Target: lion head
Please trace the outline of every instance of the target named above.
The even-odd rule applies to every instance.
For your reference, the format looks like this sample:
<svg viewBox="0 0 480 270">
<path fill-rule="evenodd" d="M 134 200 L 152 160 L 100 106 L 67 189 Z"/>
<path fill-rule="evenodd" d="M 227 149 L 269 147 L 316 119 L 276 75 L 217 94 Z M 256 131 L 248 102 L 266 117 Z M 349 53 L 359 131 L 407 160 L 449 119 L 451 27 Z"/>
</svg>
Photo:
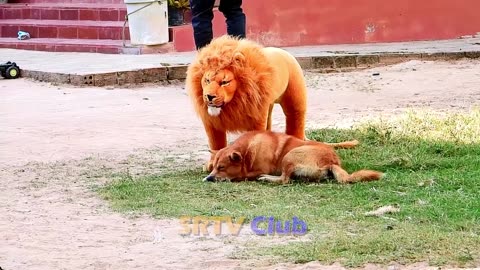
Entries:
<svg viewBox="0 0 480 270">
<path fill-rule="evenodd" d="M 233 72 L 227 69 L 223 69 L 218 71 L 209 71 L 205 72 L 203 76 L 201 81 L 203 92 L 203 98 L 208 107 L 208 113 L 213 116 L 218 116 L 220 113 L 223 106 L 231 101 L 237 89 L 237 81 Z"/>
<path fill-rule="evenodd" d="M 188 66 L 186 82 L 189 94 L 200 117 L 205 121 L 210 121 L 214 125 L 221 125 L 228 129 L 233 129 L 237 127 L 252 125 L 248 123 L 238 123 L 239 119 L 245 118 L 240 116 L 246 113 L 253 116 L 260 115 L 259 111 L 264 111 L 265 99 L 270 99 L 271 91 L 269 91 L 272 80 L 273 69 L 263 51 L 262 46 L 250 40 L 240 39 L 226 35 L 215 39 L 208 45 L 199 51 L 194 61 Z M 252 121 L 252 118 L 246 120 Z"/>
</svg>

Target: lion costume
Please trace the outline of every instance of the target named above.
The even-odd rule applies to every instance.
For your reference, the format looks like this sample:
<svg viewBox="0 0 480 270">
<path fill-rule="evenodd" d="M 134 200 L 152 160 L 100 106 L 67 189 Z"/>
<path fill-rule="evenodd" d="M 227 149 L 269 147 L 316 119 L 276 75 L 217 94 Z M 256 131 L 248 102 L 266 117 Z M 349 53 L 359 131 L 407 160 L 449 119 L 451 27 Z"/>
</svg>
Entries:
<svg viewBox="0 0 480 270">
<path fill-rule="evenodd" d="M 301 139 L 305 139 L 306 86 L 302 70 L 299 64 L 293 56 L 282 49 L 270 47 L 264 47 L 250 40 L 234 38 L 226 35 L 215 39 L 207 46 L 200 50 L 192 64 L 188 66 L 186 82 L 189 95 L 192 99 L 195 110 L 202 121 L 209 141 L 210 150 L 218 150 L 227 146 L 227 132 L 240 132 L 254 130 L 271 130 L 271 115 L 274 103 L 280 103 L 286 118 L 286 133 Z M 207 170 L 211 170 L 211 162 Z"/>
</svg>

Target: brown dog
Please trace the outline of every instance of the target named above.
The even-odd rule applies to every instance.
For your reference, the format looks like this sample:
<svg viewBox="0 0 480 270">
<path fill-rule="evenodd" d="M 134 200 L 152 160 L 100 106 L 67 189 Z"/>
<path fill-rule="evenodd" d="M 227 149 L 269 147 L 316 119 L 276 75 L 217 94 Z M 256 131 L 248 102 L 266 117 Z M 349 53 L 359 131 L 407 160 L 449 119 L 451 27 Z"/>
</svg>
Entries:
<svg viewBox="0 0 480 270">
<path fill-rule="evenodd" d="M 380 171 L 362 170 L 349 174 L 342 168 L 340 160 L 333 148 L 354 148 L 359 142 L 355 141 L 328 144 L 319 142 L 302 140 L 289 135 L 267 131 L 251 131 L 242 135 L 232 144 L 216 152 L 213 164 L 213 170 L 209 176 L 205 177 L 203 181 L 228 180 L 242 180 L 255 178 L 281 184 L 288 184 L 293 176 L 305 177 L 310 180 L 321 180 L 331 174 L 339 183 L 352 183 L 362 181 L 371 181 L 380 179 L 383 175 Z M 280 177 L 271 175 L 281 173 Z"/>
</svg>

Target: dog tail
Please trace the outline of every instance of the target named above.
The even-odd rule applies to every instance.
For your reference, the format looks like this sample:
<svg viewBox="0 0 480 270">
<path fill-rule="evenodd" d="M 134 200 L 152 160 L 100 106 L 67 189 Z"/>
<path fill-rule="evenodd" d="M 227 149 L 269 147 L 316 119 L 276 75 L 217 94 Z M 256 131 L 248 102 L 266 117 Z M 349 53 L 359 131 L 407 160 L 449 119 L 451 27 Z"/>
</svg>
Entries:
<svg viewBox="0 0 480 270">
<path fill-rule="evenodd" d="M 348 141 L 336 143 L 326 143 L 326 144 L 331 146 L 336 149 L 348 149 L 353 148 L 359 144 L 359 141 L 355 140 L 351 140 L 353 141 Z"/>
<path fill-rule="evenodd" d="M 377 171 L 369 170 L 362 170 L 349 174 L 342 168 L 338 165 L 332 165 L 331 168 L 332 174 L 333 172 L 334 177 L 338 182 L 347 184 L 348 183 L 364 182 L 369 181 L 373 181 L 381 179 L 384 175 L 383 173 Z"/>
</svg>

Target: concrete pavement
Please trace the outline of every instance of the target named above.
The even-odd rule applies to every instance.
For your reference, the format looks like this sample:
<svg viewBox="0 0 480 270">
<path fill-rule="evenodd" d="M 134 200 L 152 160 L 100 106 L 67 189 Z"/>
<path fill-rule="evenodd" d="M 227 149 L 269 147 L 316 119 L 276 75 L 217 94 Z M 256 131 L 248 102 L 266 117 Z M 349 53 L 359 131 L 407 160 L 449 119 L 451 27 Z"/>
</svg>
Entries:
<svg viewBox="0 0 480 270">
<path fill-rule="evenodd" d="M 120 55 L 89 53 L 64 53 L 18 50 L 9 49 L 0 49 L 0 61 L 15 61 L 22 69 L 22 76 L 48 82 L 78 85 L 98 86 L 119 85 L 179 79 L 184 79 L 187 66 L 195 56 L 195 52 L 140 55 Z M 357 44 L 291 47 L 283 48 L 295 55 L 303 68 L 328 70 L 351 69 L 396 63 L 413 59 L 435 60 L 442 59 L 480 58 L 480 36 L 475 37 L 451 40 L 404 42 L 392 43 Z"/>
</svg>

